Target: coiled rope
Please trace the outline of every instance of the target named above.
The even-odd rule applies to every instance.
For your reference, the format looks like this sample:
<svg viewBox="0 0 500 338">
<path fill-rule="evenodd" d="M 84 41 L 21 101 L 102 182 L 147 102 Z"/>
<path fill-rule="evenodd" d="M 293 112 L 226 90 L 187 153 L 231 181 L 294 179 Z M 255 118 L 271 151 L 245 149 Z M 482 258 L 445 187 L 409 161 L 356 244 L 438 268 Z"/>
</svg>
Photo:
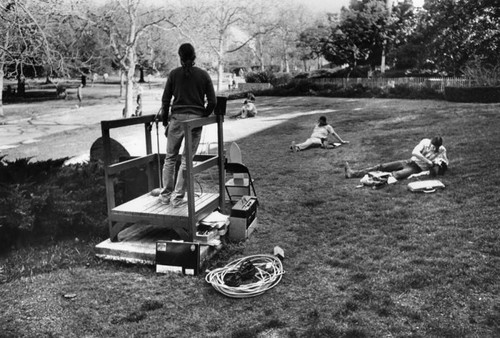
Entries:
<svg viewBox="0 0 500 338">
<path fill-rule="evenodd" d="M 206 275 L 205 280 L 213 286 L 218 291 L 226 296 L 233 298 L 246 298 L 258 296 L 277 285 L 280 281 L 284 272 L 281 260 L 277 257 L 273 255 L 253 255 L 232 261 L 223 267 L 212 270 Z M 249 275 L 249 271 L 254 272 Z M 255 268 L 254 270 L 251 265 Z"/>
</svg>

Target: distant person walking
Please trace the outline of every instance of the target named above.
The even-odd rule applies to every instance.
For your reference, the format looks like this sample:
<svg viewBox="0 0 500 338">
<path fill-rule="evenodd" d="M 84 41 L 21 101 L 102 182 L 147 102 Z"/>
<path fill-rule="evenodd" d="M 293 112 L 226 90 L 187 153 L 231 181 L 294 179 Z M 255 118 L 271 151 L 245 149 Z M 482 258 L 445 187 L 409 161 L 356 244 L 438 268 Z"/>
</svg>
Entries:
<svg viewBox="0 0 500 338">
<path fill-rule="evenodd" d="M 98 74 L 97 73 L 93 73 L 92 80 L 92 87 L 93 87 L 95 83 L 96 83 L 98 78 Z"/>
<path fill-rule="evenodd" d="M 182 66 L 172 70 L 169 74 L 162 98 L 162 121 L 166 128 L 167 144 L 166 156 L 163 168 L 163 189 L 159 197 L 161 203 L 166 204 L 170 203 L 173 207 L 177 207 L 185 203 L 184 197 L 187 186 L 186 175 L 186 148 L 183 153 L 180 167 L 175 180 L 175 168 L 181 144 L 184 138 L 184 129 L 181 122 L 210 115 L 216 106 L 216 97 L 213 84 L 208 72 L 195 66 L 196 53 L 194 47 L 188 43 L 180 45 L 178 52 Z M 203 127 L 196 127 L 191 130 L 192 146 L 191 150 L 193 154 L 197 151 Z"/>
<path fill-rule="evenodd" d="M 82 102 L 83 96 L 82 97 L 83 84 L 80 84 L 78 88 L 77 89 L 77 98 L 79 102 L 78 107 L 81 107 L 82 106 Z"/>
</svg>

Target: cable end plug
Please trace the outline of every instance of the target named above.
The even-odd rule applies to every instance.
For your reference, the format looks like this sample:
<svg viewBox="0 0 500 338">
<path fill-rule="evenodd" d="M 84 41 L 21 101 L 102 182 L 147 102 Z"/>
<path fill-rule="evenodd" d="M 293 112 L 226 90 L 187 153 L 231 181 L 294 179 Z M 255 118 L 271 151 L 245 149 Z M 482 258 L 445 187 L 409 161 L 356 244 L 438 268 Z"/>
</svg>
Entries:
<svg viewBox="0 0 500 338">
<path fill-rule="evenodd" d="M 275 246 L 273 250 L 274 255 L 281 261 L 283 261 L 285 257 L 284 252 L 284 250 L 278 246 Z"/>
</svg>

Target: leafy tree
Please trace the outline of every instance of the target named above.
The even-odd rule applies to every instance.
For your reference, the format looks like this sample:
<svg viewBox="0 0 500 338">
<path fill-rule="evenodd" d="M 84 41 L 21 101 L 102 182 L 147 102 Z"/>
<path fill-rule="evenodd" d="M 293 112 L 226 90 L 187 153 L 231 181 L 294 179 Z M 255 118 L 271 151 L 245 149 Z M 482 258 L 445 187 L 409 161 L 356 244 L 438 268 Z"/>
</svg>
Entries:
<svg viewBox="0 0 500 338">
<path fill-rule="evenodd" d="M 332 26 L 330 37 L 326 43 L 323 52 L 326 59 L 336 64 L 342 64 L 347 63 L 352 67 L 359 65 L 370 65 L 374 67 L 379 64 L 382 53 L 383 43 L 385 39 L 390 39 L 393 35 L 388 30 L 389 23 L 387 10 L 383 1 L 375 0 L 365 1 L 351 5 L 351 9 L 343 9 L 341 15 L 339 25 Z"/>
<path fill-rule="evenodd" d="M 325 25 L 321 24 L 315 27 L 306 28 L 305 30 L 301 32 L 299 36 L 299 40 L 297 43 L 297 47 L 301 53 L 301 59 L 305 62 L 309 60 L 319 59 L 322 55 L 322 50 L 323 52 L 325 42 L 327 39 L 329 31 Z"/>
<path fill-rule="evenodd" d="M 493 65 L 497 64 L 500 53 L 500 7 L 497 0 L 427 0 L 424 6 L 425 12 L 423 32 L 426 38 L 427 53 L 440 69 L 450 74 L 460 75 L 464 66 L 470 61 L 479 59 L 486 64 Z"/>
</svg>

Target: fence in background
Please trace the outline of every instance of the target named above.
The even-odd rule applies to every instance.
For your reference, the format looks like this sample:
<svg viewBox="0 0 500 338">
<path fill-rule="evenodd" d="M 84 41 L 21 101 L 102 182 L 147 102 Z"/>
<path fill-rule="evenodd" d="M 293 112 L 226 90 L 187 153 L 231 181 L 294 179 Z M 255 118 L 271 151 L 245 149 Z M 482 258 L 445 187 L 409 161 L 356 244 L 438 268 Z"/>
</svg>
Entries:
<svg viewBox="0 0 500 338">
<path fill-rule="evenodd" d="M 415 88 L 424 88 L 422 87 L 432 88 L 439 92 L 444 92 L 444 88 L 447 86 L 460 87 L 470 87 L 475 84 L 475 81 L 469 78 L 448 77 L 436 78 L 421 78 L 403 77 L 401 78 L 310 78 L 306 80 L 316 83 L 328 85 L 335 85 L 345 87 L 357 84 L 361 84 L 365 86 L 372 87 L 389 88 L 394 87 L 397 85 L 406 85 Z M 297 79 L 293 81 L 301 81 Z"/>
</svg>

